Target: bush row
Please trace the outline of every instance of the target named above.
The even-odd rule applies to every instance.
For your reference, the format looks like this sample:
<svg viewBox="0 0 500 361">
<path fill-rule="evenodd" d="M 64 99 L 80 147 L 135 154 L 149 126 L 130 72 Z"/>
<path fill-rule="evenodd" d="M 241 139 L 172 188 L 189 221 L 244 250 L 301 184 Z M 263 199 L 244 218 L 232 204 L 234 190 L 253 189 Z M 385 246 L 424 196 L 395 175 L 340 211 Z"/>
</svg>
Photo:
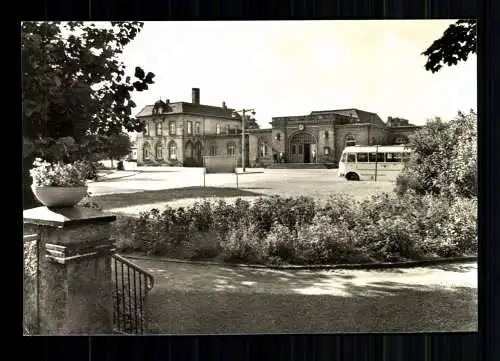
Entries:
<svg viewBox="0 0 500 361">
<path fill-rule="evenodd" d="M 161 212 L 157 208 L 141 213 L 139 218 L 122 219 L 115 224 L 118 246 L 120 251 L 142 252 L 146 254 L 193 259 L 217 258 L 231 262 L 314 264 L 356 263 L 457 256 L 477 253 L 477 201 L 473 199 L 458 198 L 454 199 L 432 196 L 417 196 L 409 191 L 403 195 L 381 194 L 359 203 L 348 197 L 336 195 L 330 197 L 325 204 L 318 205 L 310 197 L 286 198 L 280 197 L 260 198 L 251 203 L 238 198 L 234 203 L 203 201 L 186 208 L 175 209 L 168 207 Z"/>
</svg>

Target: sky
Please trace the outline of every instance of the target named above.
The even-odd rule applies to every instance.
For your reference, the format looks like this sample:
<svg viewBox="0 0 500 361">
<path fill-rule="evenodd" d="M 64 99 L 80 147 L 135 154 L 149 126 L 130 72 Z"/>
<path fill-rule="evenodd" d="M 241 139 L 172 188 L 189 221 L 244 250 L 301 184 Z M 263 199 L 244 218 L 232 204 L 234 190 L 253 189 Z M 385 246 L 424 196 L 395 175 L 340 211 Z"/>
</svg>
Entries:
<svg viewBox="0 0 500 361">
<path fill-rule="evenodd" d="M 238 109 L 256 109 L 255 117 L 262 128 L 268 128 L 272 117 L 306 115 L 312 111 L 355 108 L 376 113 L 385 121 L 388 116 L 405 118 L 420 126 L 428 119 L 437 116 L 446 119 L 452 118 L 460 111 L 466 112 L 477 107 L 477 75 L 475 55 L 453 67 L 444 67 L 434 74 L 424 69 L 425 57 L 421 54 L 454 20 L 402 20 L 356 21 L 265 21 L 217 22 L 146 22 L 142 31 L 125 49 L 120 57 L 132 75 L 136 65 L 155 74 L 154 83 L 147 91 L 133 94 L 137 113 L 144 107 L 160 99 L 172 102 L 191 101 L 191 88 L 200 88 L 200 100 L 202 104 L 220 106 L 224 100 L 228 107 Z"/>
</svg>

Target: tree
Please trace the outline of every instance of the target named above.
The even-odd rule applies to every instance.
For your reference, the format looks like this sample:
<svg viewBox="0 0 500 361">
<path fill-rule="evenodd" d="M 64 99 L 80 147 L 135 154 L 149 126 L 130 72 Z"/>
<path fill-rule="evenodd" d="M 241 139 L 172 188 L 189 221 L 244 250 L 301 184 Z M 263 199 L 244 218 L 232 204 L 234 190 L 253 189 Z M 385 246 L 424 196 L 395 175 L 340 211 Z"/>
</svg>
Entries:
<svg viewBox="0 0 500 361">
<path fill-rule="evenodd" d="M 139 67 L 135 68 L 135 81 L 131 84 L 131 76 L 125 76 L 125 66 L 116 58 L 127 44 L 135 38 L 144 24 L 136 22 L 112 23 L 110 27 L 98 27 L 94 23 L 72 22 L 65 23 L 55 22 L 24 22 L 22 26 L 22 70 L 23 132 L 25 137 L 29 139 L 72 137 L 77 143 L 87 134 L 107 134 L 120 133 L 123 127 L 130 131 L 142 131 L 142 123 L 132 116 L 132 110 L 136 105 L 131 99 L 131 92 L 147 90 L 149 84 L 153 84 L 154 73 L 146 73 Z"/>
<path fill-rule="evenodd" d="M 461 197 L 472 198 L 477 197 L 477 115 L 472 109 L 467 115 L 460 112 L 456 118 L 448 122 L 444 122 L 439 118 L 427 121 L 427 125 L 410 137 L 409 147 L 413 150 L 412 158 L 403 171 L 397 182 L 397 193 L 403 193 L 409 188 L 420 194 L 426 194 L 443 195 L 449 197 Z"/>
<path fill-rule="evenodd" d="M 260 128 L 258 123 L 257 123 L 256 119 L 249 115 L 245 114 L 245 119 L 246 117 L 245 124 L 245 128 L 248 129 L 258 129 Z"/>
<path fill-rule="evenodd" d="M 122 158 L 130 154 L 132 145 L 130 138 L 127 133 L 122 133 L 118 134 L 112 134 L 104 137 L 104 154 L 106 154 L 106 158 L 110 159 L 112 164 L 113 160 L 117 160 Z"/>
<path fill-rule="evenodd" d="M 142 131 L 143 123 L 132 116 L 132 110 L 136 106 L 131 99 L 131 92 L 147 90 L 149 85 L 153 84 L 154 74 L 136 66 L 133 80 L 126 72 L 124 64 L 118 60 L 118 56 L 127 44 L 135 38 L 144 25 L 139 22 L 110 23 L 106 26 L 98 26 L 92 23 L 74 22 L 24 22 L 21 27 L 22 93 L 24 162 L 23 166 L 25 190 L 25 199 L 32 199 L 29 189 L 30 180 L 28 170 L 35 156 L 42 156 L 48 160 L 57 160 L 70 161 L 76 158 L 90 158 L 93 153 L 93 146 L 99 146 L 99 135 L 119 134 L 123 128 L 129 131 Z M 25 204 L 34 204 L 28 200 Z"/>
<path fill-rule="evenodd" d="M 443 65 L 451 66 L 456 64 L 460 61 L 467 61 L 469 54 L 476 54 L 477 28 L 477 22 L 474 20 L 460 20 L 455 23 L 450 25 L 439 39 L 435 40 L 422 54 L 427 57 L 425 69 L 434 73 L 440 70 Z"/>
</svg>

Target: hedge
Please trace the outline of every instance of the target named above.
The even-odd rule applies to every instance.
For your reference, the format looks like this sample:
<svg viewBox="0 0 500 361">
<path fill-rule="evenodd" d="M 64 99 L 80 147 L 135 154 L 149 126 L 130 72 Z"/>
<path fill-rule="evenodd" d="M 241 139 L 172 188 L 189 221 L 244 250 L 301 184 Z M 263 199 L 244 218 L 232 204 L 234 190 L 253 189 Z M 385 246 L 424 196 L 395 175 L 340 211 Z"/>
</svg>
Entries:
<svg viewBox="0 0 500 361">
<path fill-rule="evenodd" d="M 166 208 L 162 211 L 155 209 L 140 214 L 139 218 L 120 218 L 114 225 L 118 251 L 123 252 L 138 252 L 144 254 L 189 259 L 214 259 L 230 262 L 240 262 L 264 264 L 325 264 L 382 262 L 468 255 L 477 254 L 477 200 L 460 198 L 454 199 L 432 196 L 418 196 L 410 191 L 401 196 L 386 193 L 358 203 L 347 196 L 332 195 L 325 204 L 319 205 L 310 197 L 286 198 L 276 196 L 258 199 L 251 203 L 239 198 L 232 204 L 223 200 L 198 202 L 187 208 Z"/>
</svg>

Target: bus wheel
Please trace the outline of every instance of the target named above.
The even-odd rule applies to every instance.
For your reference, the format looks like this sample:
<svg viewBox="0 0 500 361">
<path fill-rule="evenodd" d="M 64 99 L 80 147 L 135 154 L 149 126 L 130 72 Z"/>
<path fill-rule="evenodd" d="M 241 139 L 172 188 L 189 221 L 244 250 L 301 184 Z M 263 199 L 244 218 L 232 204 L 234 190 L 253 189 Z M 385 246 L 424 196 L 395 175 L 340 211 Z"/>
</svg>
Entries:
<svg viewBox="0 0 500 361">
<path fill-rule="evenodd" d="M 359 181 L 359 176 L 355 173 L 349 173 L 346 175 L 346 179 L 352 181 Z"/>
</svg>

